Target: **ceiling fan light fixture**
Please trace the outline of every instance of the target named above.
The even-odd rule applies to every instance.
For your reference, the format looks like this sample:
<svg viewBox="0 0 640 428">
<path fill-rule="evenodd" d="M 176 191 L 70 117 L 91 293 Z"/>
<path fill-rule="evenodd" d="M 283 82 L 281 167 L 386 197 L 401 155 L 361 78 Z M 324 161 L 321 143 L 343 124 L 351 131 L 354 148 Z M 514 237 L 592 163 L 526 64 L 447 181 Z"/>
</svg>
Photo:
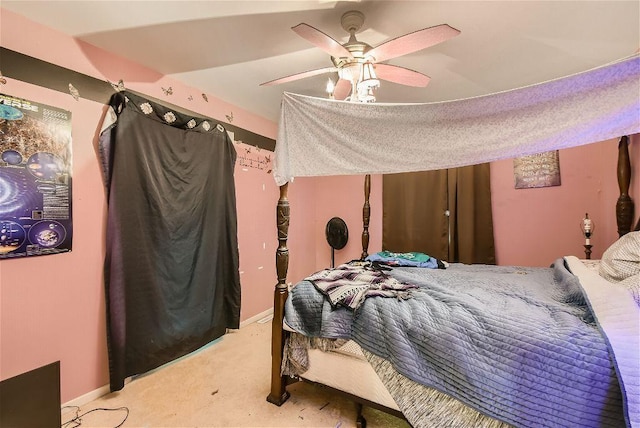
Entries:
<svg viewBox="0 0 640 428">
<path fill-rule="evenodd" d="M 326 88 L 326 92 L 329 94 L 330 98 L 333 98 L 333 94 L 335 89 L 335 85 L 334 81 L 330 78 L 329 77 L 327 83 Z"/>
<path fill-rule="evenodd" d="M 361 64 L 359 68 L 359 79 L 353 86 L 352 91 L 352 95 L 350 99 L 353 102 L 357 102 L 372 103 L 376 101 L 374 90 L 380 86 L 380 82 L 376 75 L 374 65 L 368 61 Z"/>
<path fill-rule="evenodd" d="M 376 98 L 374 94 L 374 88 L 372 87 L 360 87 L 357 91 L 357 97 L 356 101 L 364 103 L 374 103 L 376 102 Z"/>
<path fill-rule="evenodd" d="M 361 80 L 361 74 L 362 68 L 360 64 L 356 62 L 350 62 L 338 68 L 338 74 L 340 79 L 343 79 L 356 84 Z"/>
<path fill-rule="evenodd" d="M 370 62 L 365 62 L 362 66 L 361 75 L 361 79 L 358 85 L 360 86 L 364 86 L 368 88 L 376 88 L 380 86 L 380 82 L 375 72 L 374 65 Z"/>
<path fill-rule="evenodd" d="M 340 68 L 338 69 L 338 73 L 339 79 L 347 80 L 348 81 L 352 81 L 353 77 L 350 68 L 346 67 L 348 68 Z"/>
</svg>

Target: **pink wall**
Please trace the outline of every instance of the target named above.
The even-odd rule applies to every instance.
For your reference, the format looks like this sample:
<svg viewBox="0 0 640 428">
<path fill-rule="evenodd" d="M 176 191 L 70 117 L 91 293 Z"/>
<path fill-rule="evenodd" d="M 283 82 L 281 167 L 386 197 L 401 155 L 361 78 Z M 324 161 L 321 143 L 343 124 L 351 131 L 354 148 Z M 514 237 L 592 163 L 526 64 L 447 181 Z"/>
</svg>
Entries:
<svg viewBox="0 0 640 428">
<path fill-rule="evenodd" d="M 0 87 L 2 93 L 62 108 L 72 112 L 74 241 L 72 252 L 58 255 L 0 261 L 0 379 L 5 379 L 56 360 L 61 360 L 61 385 L 62 401 L 66 402 L 108 384 L 105 308 L 102 272 L 103 266 L 106 205 L 96 149 L 99 124 L 105 108 L 102 104 L 83 99 L 76 101 L 70 95 L 7 78 L 7 83 Z M 278 125 L 208 95 L 209 102 L 204 101 L 198 90 L 90 46 L 0 8 L 0 41 L 4 47 L 104 80 L 116 81 L 122 78 L 128 88 L 213 118 L 221 118 L 233 111 L 234 125 L 273 138 Z M 242 302 L 241 320 L 245 320 L 272 307 L 273 287 L 276 282 L 274 255 L 277 244 L 275 212 L 278 190 L 271 175 L 264 170 L 244 168 L 237 164 L 235 172 L 237 200 Z M 309 254 L 313 249 L 313 238 L 303 225 L 307 216 L 314 212 L 294 211 L 293 221 L 297 237 L 294 247 L 297 254 Z M 173 96 L 165 96 L 160 87 L 173 86 Z M 237 143 L 238 154 L 244 153 L 248 146 Z M 296 199 L 313 201 L 306 191 Z M 299 269 L 312 270 L 313 262 L 306 265 L 302 262 Z"/>
<path fill-rule="evenodd" d="M 574 255 L 584 259 L 584 238 L 579 226 L 586 211 L 596 224 L 592 240 L 592 259 L 600 258 L 604 250 L 617 239 L 617 229 L 615 217 L 615 205 L 619 192 L 616 173 L 618 140 L 616 139 L 560 151 L 561 186 L 532 189 L 514 189 L 513 162 L 509 160 L 491 163 L 492 199 L 497 262 L 502 265 L 548 266 L 555 258 L 565 255 Z M 640 164 L 637 136 L 633 136 L 636 142 L 630 144 L 632 163 Z M 640 187 L 635 176 L 629 193 L 640 206 Z"/>
<path fill-rule="evenodd" d="M 242 290 L 241 320 L 245 320 L 268 309 L 272 306 L 273 294 L 273 287 L 276 277 L 274 261 L 274 256 L 277 246 L 275 207 L 275 202 L 278 198 L 278 190 L 272 176 L 264 170 L 242 166 L 237 161 L 235 171 L 235 177 L 238 221 L 238 240 L 240 259 L 240 275 Z M 243 154 L 247 148 L 255 153 L 257 149 L 244 144 L 237 144 L 237 154 Z M 260 154 L 272 154 L 263 149 Z"/>
<path fill-rule="evenodd" d="M 104 225 L 105 205 L 102 181 L 92 142 L 103 107 L 97 103 L 81 99 L 77 102 L 64 94 L 8 79 L 8 83 L 0 89 L 4 92 L 72 111 L 73 165 L 73 200 L 74 232 L 73 251 L 65 254 L 1 261 L 0 293 L 2 297 L 1 317 L 0 375 L 5 378 L 57 360 L 61 360 L 61 372 L 64 380 L 63 399 L 69 399 L 105 384 L 106 367 L 105 310 L 102 283 L 102 262 L 104 255 Z"/>
<path fill-rule="evenodd" d="M 294 283 L 314 272 L 329 267 L 331 262 L 331 250 L 326 240 L 325 231 L 327 222 L 333 217 L 341 217 L 345 222 L 349 230 L 348 244 L 342 249 L 335 252 L 335 265 L 359 258 L 362 252 L 362 211 L 364 200 L 364 176 L 338 176 L 334 177 L 296 178 L 289 186 L 288 198 L 290 203 L 291 215 L 288 244 L 290 259 L 287 283 Z M 382 176 L 372 176 L 371 197 L 371 215 L 369 252 L 381 251 L 382 223 L 382 204 L 375 201 L 381 200 L 382 190 Z M 275 204 L 272 209 L 275 213 Z"/>
<path fill-rule="evenodd" d="M 329 267 L 331 263 L 331 249 L 327 242 L 325 232 L 327 222 L 333 217 L 341 217 L 347 225 L 349 233 L 349 237 L 346 247 L 335 252 L 335 265 L 360 258 L 362 251 L 362 245 L 364 190 L 364 176 L 337 176 L 335 177 L 318 177 L 313 179 L 315 183 L 315 222 L 313 226 L 315 241 L 315 271 Z M 371 208 L 369 253 L 381 251 L 382 243 L 382 176 L 375 175 L 371 177 L 371 191 L 370 200 Z M 300 181 L 309 179 L 296 179 L 294 185 Z"/>
<path fill-rule="evenodd" d="M 74 232 L 73 251 L 69 253 L 25 259 L 3 260 L 0 281 L 2 304 L 0 315 L 1 320 L 0 375 L 3 379 L 57 360 L 61 361 L 62 388 L 63 400 L 68 400 L 105 384 L 107 369 L 106 353 L 104 292 L 102 286 L 102 261 L 104 257 L 104 235 L 105 203 L 104 192 L 93 143 L 98 122 L 104 107 L 97 103 L 81 99 L 77 101 L 67 95 L 7 78 L 7 84 L 1 88 L 4 93 L 55 106 L 72 112 L 73 164 L 73 200 Z"/>
</svg>

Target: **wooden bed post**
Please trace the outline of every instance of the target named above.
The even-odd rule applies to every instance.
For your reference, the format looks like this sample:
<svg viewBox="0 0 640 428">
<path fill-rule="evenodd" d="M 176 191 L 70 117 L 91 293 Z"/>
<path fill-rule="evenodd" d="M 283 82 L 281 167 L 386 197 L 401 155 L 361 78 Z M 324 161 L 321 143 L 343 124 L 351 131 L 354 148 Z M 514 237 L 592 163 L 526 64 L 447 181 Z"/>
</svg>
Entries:
<svg viewBox="0 0 640 428">
<path fill-rule="evenodd" d="M 276 209 L 278 236 L 279 245 L 276 252 L 276 266 L 278 282 L 275 287 L 274 294 L 274 314 L 272 324 L 272 338 L 271 353 L 272 357 L 271 378 L 271 390 L 266 401 L 280 406 L 288 399 L 290 394 L 286 390 L 286 377 L 281 375 L 281 369 L 285 337 L 285 333 L 283 329 L 284 306 L 288 295 L 288 290 L 286 282 L 289 259 L 289 252 L 287 247 L 287 243 L 290 215 L 290 211 L 289 202 L 287 197 L 288 189 L 288 182 L 280 187 L 280 195 Z"/>
<path fill-rule="evenodd" d="M 364 190 L 365 200 L 363 208 L 363 222 L 362 243 L 363 251 L 361 255 L 361 259 L 364 260 L 368 256 L 369 236 L 370 210 L 370 204 L 369 200 L 370 198 L 371 178 L 368 173 L 365 177 Z"/>
<path fill-rule="evenodd" d="M 616 204 L 616 213 L 618 232 L 620 237 L 627 233 L 631 230 L 634 217 L 634 204 L 628 193 L 630 184 L 631 170 L 628 146 L 628 136 L 622 136 L 618 146 L 618 162 L 617 171 L 618 185 L 620 190 L 620 194 Z"/>
</svg>

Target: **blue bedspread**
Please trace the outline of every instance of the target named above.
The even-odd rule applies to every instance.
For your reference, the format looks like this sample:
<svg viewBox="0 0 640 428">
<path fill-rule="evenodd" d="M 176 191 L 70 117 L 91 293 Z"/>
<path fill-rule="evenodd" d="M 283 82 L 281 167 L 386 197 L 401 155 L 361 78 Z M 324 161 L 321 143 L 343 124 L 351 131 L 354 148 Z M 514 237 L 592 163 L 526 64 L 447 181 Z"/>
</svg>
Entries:
<svg viewBox="0 0 640 428">
<path fill-rule="evenodd" d="M 391 362 L 397 371 L 411 379 L 449 394 L 485 414 L 519 427 L 621 427 L 625 425 L 622 407 L 622 395 L 607 343 L 600 332 L 583 294 L 579 281 L 566 268 L 560 258 L 551 268 L 527 268 L 453 264 L 446 270 L 395 268 L 390 274 L 399 281 L 420 285 L 409 300 L 368 297 L 356 313 L 341 309 L 334 310 L 310 283 L 304 281 L 292 288 L 285 310 L 285 323 L 305 335 L 352 339 L 369 351 Z"/>
</svg>

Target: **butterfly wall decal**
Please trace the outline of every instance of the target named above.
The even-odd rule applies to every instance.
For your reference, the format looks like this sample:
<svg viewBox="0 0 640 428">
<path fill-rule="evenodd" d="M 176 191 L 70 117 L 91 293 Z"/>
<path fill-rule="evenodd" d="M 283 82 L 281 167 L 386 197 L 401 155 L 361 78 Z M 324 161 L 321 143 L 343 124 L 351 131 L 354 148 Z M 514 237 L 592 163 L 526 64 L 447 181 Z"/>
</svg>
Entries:
<svg viewBox="0 0 640 428">
<path fill-rule="evenodd" d="M 109 81 L 110 84 L 113 88 L 115 90 L 118 92 L 121 92 L 125 90 L 125 86 L 122 79 L 121 79 L 117 82 L 119 83 L 113 83 Z"/>
<path fill-rule="evenodd" d="M 173 94 L 173 90 L 171 86 L 170 86 L 167 88 L 161 87 L 161 88 L 165 95 L 171 95 Z"/>
<path fill-rule="evenodd" d="M 233 112 L 230 112 L 230 115 L 225 115 L 226 118 L 230 123 L 233 122 Z"/>
</svg>

